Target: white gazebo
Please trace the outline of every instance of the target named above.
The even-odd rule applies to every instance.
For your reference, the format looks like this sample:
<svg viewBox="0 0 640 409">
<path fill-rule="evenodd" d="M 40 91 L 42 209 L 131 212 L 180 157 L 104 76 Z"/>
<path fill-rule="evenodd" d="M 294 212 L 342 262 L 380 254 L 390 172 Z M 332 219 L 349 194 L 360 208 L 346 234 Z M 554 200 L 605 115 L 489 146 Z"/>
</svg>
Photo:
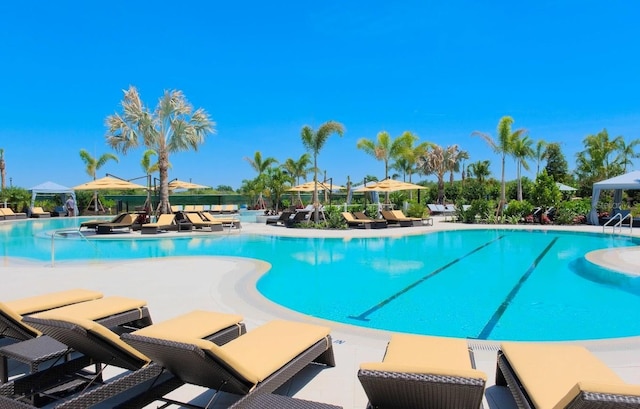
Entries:
<svg viewBox="0 0 640 409">
<path fill-rule="evenodd" d="M 48 181 L 28 189 L 32 192 L 32 196 L 30 208 L 34 208 L 35 200 L 38 194 L 43 195 L 50 195 L 48 196 L 59 194 L 62 198 L 62 202 L 64 205 L 66 196 L 71 196 L 76 204 L 75 207 L 75 214 L 78 214 L 77 202 L 76 197 L 74 190 L 68 187 L 60 185 L 50 181 Z"/>
<path fill-rule="evenodd" d="M 599 221 L 596 207 L 602 190 L 614 190 L 614 200 L 613 207 L 619 209 L 621 202 L 623 190 L 640 190 L 640 171 L 634 171 L 605 180 L 594 183 L 593 187 L 591 203 L 591 210 L 588 217 L 589 224 L 598 225 Z"/>
</svg>

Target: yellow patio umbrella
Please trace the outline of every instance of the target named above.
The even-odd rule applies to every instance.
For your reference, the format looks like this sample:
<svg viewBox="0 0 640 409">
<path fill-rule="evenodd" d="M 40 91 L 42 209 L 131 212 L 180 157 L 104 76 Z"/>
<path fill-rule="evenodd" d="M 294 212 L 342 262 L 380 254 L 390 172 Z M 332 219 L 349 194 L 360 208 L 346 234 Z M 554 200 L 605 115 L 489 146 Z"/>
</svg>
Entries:
<svg viewBox="0 0 640 409">
<path fill-rule="evenodd" d="M 399 181 L 392 179 L 386 179 L 367 186 L 362 186 L 354 190 L 354 192 L 369 192 L 373 191 L 382 192 L 391 192 L 405 190 L 409 190 L 426 189 L 428 188 L 420 185 Z"/>
<path fill-rule="evenodd" d="M 287 191 L 298 192 L 312 192 L 315 188 L 315 181 L 309 181 L 291 188 Z M 331 185 L 318 181 L 318 190 L 324 190 L 328 191 L 345 189 L 344 186 L 335 185 Z"/>
<path fill-rule="evenodd" d="M 126 180 L 108 176 L 73 187 L 73 190 L 94 190 L 94 196 L 87 206 L 87 210 L 94 201 L 94 208 L 97 215 L 99 207 L 104 212 L 102 205 L 98 200 L 97 195 L 97 190 L 121 190 L 144 189 L 148 189 L 144 186 L 133 183 Z"/>
<path fill-rule="evenodd" d="M 206 189 L 210 187 L 206 186 L 176 179 L 177 180 L 170 181 L 168 185 L 170 190 L 181 189 Z"/>
</svg>

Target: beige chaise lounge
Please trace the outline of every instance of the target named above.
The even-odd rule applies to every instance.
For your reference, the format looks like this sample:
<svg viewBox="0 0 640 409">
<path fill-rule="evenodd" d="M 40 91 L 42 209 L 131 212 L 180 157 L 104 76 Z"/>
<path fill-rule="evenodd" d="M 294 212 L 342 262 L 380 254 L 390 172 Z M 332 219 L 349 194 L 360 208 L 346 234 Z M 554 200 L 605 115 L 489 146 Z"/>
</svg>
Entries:
<svg viewBox="0 0 640 409">
<path fill-rule="evenodd" d="M 33 207 L 31 210 L 31 217 L 36 218 L 47 218 L 51 217 L 51 216 L 50 212 L 48 212 L 44 211 L 42 207 Z"/>
<path fill-rule="evenodd" d="M 331 366 L 335 365 L 329 328 L 305 323 L 275 320 L 263 325 L 221 346 L 183 333 L 175 332 L 171 334 L 153 334 L 149 329 L 121 335 L 122 339 L 167 369 L 184 382 L 247 397 L 253 394 L 271 393 L 309 364 L 315 362 Z"/>
<path fill-rule="evenodd" d="M 143 407 L 184 383 L 176 378 L 139 351 L 122 341 L 118 335 L 104 326 L 92 321 L 63 314 L 50 314 L 45 318 L 30 318 L 30 324 L 36 327 L 44 333 L 80 352 L 103 366 L 114 366 L 129 370 L 104 382 L 99 374 L 92 379 L 91 384 L 81 391 L 57 403 L 55 407 L 85 408 L 101 402 L 103 407 Z M 148 327 L 141 333 L 159 336 L 178 333 L 186 337 L 201 338 L 220 346 L 244 333 L 245 328 L 240 315 L 201 311 L 193 311 Z M 0 387 L 0 394 L 15 399 L 25 399 L 16 392 L 36 384 L 35 394 L 47 388 L 50 379 L 31 375 L 24 378 L 19 378 L 9 384 Z M 0 408 L 10 404 L 8 400 L 0 397 Z M 63 373 L 63 376 L 72 377 L 74 373 Z"/>
<path fill-rule="evenodd" d="M 236 228 L 241 228 L 241 224 L 240 219 L 232 215 L 229 215 L 221 217 L 217 217 L 207 212 L 199 213 L 203 220 L 210 222 L 217 223 L 217 222 L 222 223 L 223 227 L 226 226 Z"/>
<path fill-rule="evenodd" d="M 19 299 L 11 301 L 0 302 L 0 337 L 7 337 L 19 340 L 25 340 L 33 338 L 41 334 L 40 332 L 22 322 L 23 316 L 73 304 L 98 299 L 103 297 L 103 293 L 95 291 L 82 289 L 72 289 L 68 290 L 48 293 Z"/>
<path fill-rule="evenodd" d="M 405 217 L 403 213 L 401 217 L 392 211 L 388 211 L 382 210 L 381 214 L 384 219 L 390 225 L 397 225 L 401 227 L 409 227 L 414 225 L 414 220 L 410 218 Z"/>
<path fill-rule="evenodd" d="M 26 219 L 27 217 L 26 213 L 18 212 L 14 212 L 11 208 L 7 207 L 5 208 L 0 208 L 0 217 L 4 217 L 4 221 L 5 220 Z"/>
<path fill-rule="evenodd" d="M 218 221 L 211 221 L 203 220 L 199 213 L 195 213 L 189 212 L 184 214 L 188 222 L 191 223 L 194 229 L 203 229 L 207 228 L 211 231 L 223 231 L 223 224 Z"/>
<path fill-rule="evenodd" d="M 361 364 L 358 377 L 369 400 L 369 408 L 390 409 L 439 409 L 462 408 L 476 409 L 480 407 L 486 382 L 486 374 L 474 368 L 473 356 L 465 340 L 461 339 L 403 334 L 393 334 L 382 362 L 366 363 Z"/>
<path fill-rule="evenodd" d="M 519 408 L 555 409 L 572 408 L 640 408 L 640 385 L 631 385 L 626 383 L 606 365 L 584 347 L 576 345 L 544 343 L 502 343 L 498 356 L 498 362 L 495 385 L 508 386 Z"/>
<path fill-rule="evenodd" d="M 344 218 L 350 228 L 351 227 L 361 228 L 368 229 L 375 228 L 373 229 L 379 228 L 383 228 L 387 227 L 387 223 L 383 220 L 363 219 L 356 219 L 354 215 L 350 212 L 341 212 L 342 217 Z"/>
<path fill-rule="evenodd" d="M 176 214 L 163 214 L 158 217 L 157 222 L 142 224 L 141 227 L 141 234 L 157 234 L 162 231 L 177 230 L 178 228 L 176 221 Z"/>
</svg>

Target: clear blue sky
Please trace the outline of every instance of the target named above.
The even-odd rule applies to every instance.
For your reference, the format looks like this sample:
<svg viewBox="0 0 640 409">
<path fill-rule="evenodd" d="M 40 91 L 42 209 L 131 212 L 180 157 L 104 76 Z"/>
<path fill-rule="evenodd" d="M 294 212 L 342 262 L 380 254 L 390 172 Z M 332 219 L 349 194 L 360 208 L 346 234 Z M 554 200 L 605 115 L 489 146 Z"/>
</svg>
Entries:
<svg viewBox="0 0 640 409">
<path fill-rule="evenodd" d="M 526 128 L 531 138 L 560 143 L 571 168 L 585 136 L 607 129 L 611 136 L 623 135 L 629 141 L 640 137 L 640 2 L 626 0 L 598 1 L 517 1 L 402 1 L 166 2 L 85 1 L 5 2 L 0 5 L 0 78 L 3 86 L 0 101 L 0 143 L 13 185 L 27 188 L 48 180 L 71 187 L 89 180 L 78 152 L 83 148 L 97 156 L 112 150 L 105 144 L 105 117 L 121 110 L 122 90 L 136 85 L 145 103 L 154 107 L 164 90 L 181 89 L 193 106 L 205 108 L 216 122 L 216 131 L 197 152 L 173 154 L 170 176 L 212 186 L 223 184 L 238 188 L 242 181 L 256 176 L 244 157 L 253 157 L 255 150 L 283 161 L 304 154 L 299 132 L 305 124 L 316 128 L 327 120 L 341 121 L 347 129 L 343 139 L 332 135 L 319 155 L 319 165 L 335 183 L 344 184 L 348 175 L 356 182 L 368 174 L 384 177 L 384 166 L 355 147 L 360 137 L 374 138 L 383 129 L 395 137 L 408 129 L 424 140 L 446 146 L 454 143 L 470 153 L 470 162 L 489 159 L 495 176 L 499 178 L 499 160 L 482 139 L 470 136 L 475 129 L 494 135 L 500 116 L 512 115 L 515 128 Z M 140 148 L 98 170 L 99 178 L 108 172 L 127 179 L 142 176 Z M 508 161 L 507 178 L 515 178 L 515 165 Z"/>
</svg>

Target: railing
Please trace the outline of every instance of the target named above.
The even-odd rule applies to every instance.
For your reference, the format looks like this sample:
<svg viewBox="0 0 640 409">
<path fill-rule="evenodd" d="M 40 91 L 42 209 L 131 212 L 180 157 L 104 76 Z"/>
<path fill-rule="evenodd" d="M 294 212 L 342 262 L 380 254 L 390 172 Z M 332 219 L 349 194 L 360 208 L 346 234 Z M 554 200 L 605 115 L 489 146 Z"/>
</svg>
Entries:
<svg viewBox="0 0 640 409">
<path fill-rule="evenodd" d="M 622 232 L 622 228 L 625 220 L 629 219 L 629 225 L 630 233 L 632 233 L 633 225 L 633 216 L 631 212 L 623 216 L 621 213 L 617 213 L 606 222 L 603 226 L 603 234 L 605 231 L 606 227 L 611 225 L 613 222 L 617 222 L 612 225 L 612 233 L 615 234 L 616 228 L 620 228 L 620 233 Z"/>
<path fill-rule="evenodd" d="M 53 267 L 55 264 L 55 239 L 57 235 L 63 237 L 67 236 L 71 234 L 76 235 L 80 237 L 89 244 L 93 246 L 95 250 L 97 250 L 97 246 L 89 240 L 87 238 L 80 230 L 80 228 L 75 228 L 71 229 L 64 229 L 56 230 L 52 233 L 51 238 L 51 266 Z"/>
</svg>

